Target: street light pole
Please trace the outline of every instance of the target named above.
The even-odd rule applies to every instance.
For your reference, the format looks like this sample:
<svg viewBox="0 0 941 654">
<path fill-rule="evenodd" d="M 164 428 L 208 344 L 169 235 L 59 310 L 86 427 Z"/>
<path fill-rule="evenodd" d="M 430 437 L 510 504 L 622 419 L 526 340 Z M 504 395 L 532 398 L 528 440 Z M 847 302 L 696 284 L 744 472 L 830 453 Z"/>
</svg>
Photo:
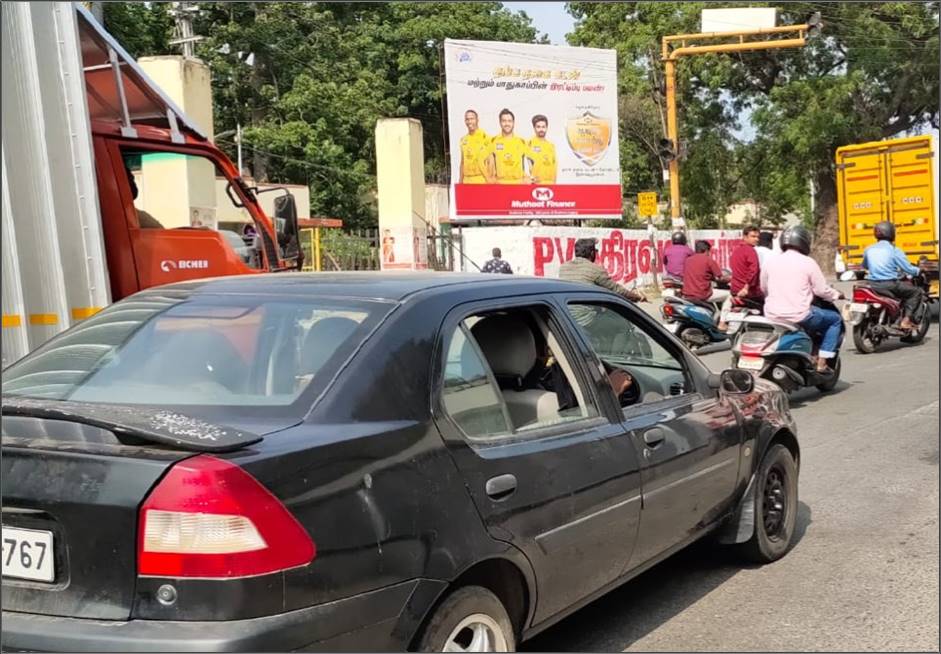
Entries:
<svg viewBox="0 0 941 654">
<path fill-rule="evenodd" d="M 679 172 L 679 156 L 680 150 L 677 113 L 676 84 L 676 63 L 680 57 L 712 53 L 735 52 L 775 49 L 804 46 L 808 37 L 819 31 L 822 26 L 819 11 L 805 24 L 769 28 L 754 30 L 673 35 L 662 38 L 662 58 L 664 63 L 667 113 L 667 138 L 673 150 L 673 156 L 669 162 L 670 202 L 671 216 L 675 227 L 686 226 L 682 217 Z M 701 45 L 687 45 L 701 40 L 735 39 L 732 43 Z M 780 35 L 795 35 L 794 38 L 767 38 Z M 748 40 L 757 37 L 761 40 Z M 675 43 L 679 46 L 671 49 Z"/>
</svg>

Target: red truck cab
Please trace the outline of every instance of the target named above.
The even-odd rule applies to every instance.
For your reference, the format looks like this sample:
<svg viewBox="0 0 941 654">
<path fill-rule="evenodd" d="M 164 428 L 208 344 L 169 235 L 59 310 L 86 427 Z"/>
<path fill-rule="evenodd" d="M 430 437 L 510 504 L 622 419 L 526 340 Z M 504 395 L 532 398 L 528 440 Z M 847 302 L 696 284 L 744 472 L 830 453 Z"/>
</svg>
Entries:
<svg viewBox="0 0 941 654">
<path fill-rule="evenodd" d="M 148 287 L 197 278 L 299 269 L 301 265 L 296 206 L 289 192 L 275 201 L 275 221 L 268 217 L 257 201 L 256 190 L 247 185 L 232 162 L 195 126 L 106 31 L 82 8 L 77 6 L 79 32 L 95 162 L 101 222 L 112 296 L 115 301 Z M 138 198 L 142 166 L 163 161 L 208 171 L 198 179 L 214 187 L 201 190 L 213 194 L 217 178 L 225 179 L 227 200 L 249 221 L 242 231 L 203 226 L 189 216 L 152 216 Z M 153 194 L 168 192 L 165 184 Z"/>
</svg>

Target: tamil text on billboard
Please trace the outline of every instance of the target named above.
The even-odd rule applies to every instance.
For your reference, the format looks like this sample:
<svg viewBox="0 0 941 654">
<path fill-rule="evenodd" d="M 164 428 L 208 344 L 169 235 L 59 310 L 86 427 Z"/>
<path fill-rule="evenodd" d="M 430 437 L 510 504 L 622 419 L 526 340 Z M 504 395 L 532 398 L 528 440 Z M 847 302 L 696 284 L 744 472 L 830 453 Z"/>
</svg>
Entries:
<svg viewBox="0 0 941 654">
<path fill-rule="evenodd" d="M 448 115 L 453 193 L 450 212 L 451 220 L 521 219 L 526 218 L 620 218 L 622 214 L 617 119 L 617 72 L 615 50 L 496 42 L 445 40 Z"/>
</svg>

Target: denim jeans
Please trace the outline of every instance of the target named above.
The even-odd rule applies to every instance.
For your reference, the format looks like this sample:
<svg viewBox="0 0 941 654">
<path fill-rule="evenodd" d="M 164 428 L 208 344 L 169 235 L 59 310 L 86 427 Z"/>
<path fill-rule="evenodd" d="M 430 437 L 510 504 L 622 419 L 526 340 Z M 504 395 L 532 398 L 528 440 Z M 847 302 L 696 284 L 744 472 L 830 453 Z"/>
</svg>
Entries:
<svg viewBox="0 0 941 654">
<path fill-rule="evenodd" d="M 820 342 L 819 357 L 827 359 L 836 356 L 843 327 L 841 315 L 834 311 L 812 306 L 809 315 L 803 320 L 798 323 L 812 338 L 816 342 Z"/>
</svg>

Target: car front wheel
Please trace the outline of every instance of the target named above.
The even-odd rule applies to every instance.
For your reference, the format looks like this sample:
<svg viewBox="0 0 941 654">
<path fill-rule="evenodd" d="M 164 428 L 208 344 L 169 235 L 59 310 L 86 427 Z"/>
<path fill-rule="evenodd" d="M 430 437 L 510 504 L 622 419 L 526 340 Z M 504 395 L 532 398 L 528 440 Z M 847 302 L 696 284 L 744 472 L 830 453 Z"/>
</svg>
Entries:
<svg viewBox="0 0 941 654">
<path fill-rule="evenodd" d="M 511 621 L 503 604 L 491 591 L 479 586 L 467 586 L 458 589 L 449 595 L 437 608 L 424 629 L 417 650 L 425 652 L 515 652 L 515 636 Z"/>
<path fill-rule="evenodd" d="M 790 451 L 783 444 L 775 444 L 766 453 L 757 472 L 754 500 L 755 531 L 752 538 L 741 546 L 743 555 L 750 560 L 759 563 L 770 563 L 784 556 L 793 544 L 798 504 L 798 472 L 796 463 Z"/>
</svg>

